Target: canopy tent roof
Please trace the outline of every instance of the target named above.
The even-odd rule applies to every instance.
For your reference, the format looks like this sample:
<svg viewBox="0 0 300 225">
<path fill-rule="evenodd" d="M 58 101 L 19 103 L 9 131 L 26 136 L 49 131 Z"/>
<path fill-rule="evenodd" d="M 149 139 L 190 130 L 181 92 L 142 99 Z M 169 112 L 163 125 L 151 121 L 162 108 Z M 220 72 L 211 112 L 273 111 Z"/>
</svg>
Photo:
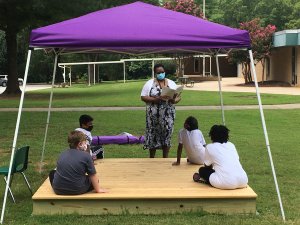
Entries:
<svg viewBox="0 0 300 225">
<path fill-rule="evenodd" d="M 140 2 L 135 3 L 98 11 L 76 18 L 51 25 L 32 30 L 30 38 L 30 47 L 37 48 L 57 48 L 61 53 L 68 52 L 110 52 L 130 54 L 169 53 L 189 53 L 210 52 L 210 49 L 221 49 L 246 48 L 250 47 L 250 37 L 247 31 L 232 28 L 222 25 L 214 23 L 189 15 Z"/>
</svg>

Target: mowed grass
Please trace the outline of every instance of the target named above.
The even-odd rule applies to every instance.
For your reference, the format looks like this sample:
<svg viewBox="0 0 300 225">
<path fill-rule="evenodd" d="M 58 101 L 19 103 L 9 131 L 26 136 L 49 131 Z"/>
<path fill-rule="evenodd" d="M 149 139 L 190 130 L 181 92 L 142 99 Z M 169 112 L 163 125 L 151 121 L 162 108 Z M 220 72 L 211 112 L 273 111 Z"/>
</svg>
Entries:
<svg viewBox="0 0 300 225">
<path fill-rule="evenodd" d="M 198 212 L 180 214 L 146 215 L 133 215 L 125 214 L 121 215 L 87 216 L 72 215 L 64 216 L 60 215 L 50 216 L 31 216 L 32 210 L 32 200 L 21 175 L 15 175 L 12 188 L 18 203 L 14 205 L 8 197 L 5 224 L 126 224 L 130 225 L 147 224 L 229 224 L 254 224 L 258 225 L 269 224 L 282 224 L 278 202 L 264 139 L 258 110 L 241 110 L 239 111 L 226 111 L 226 117 L 227 125 L 231 131 L 230 139 L 237 147 L 241 162 L 249 177 L 249 184 L 258 195 L 257 202 L 257 210 L 260 215 L 221 215 Z M 299 176 L 300 172 L 299 161 L 299 149 L 297 145 L 300 133 L 299 126 L 300 110 L 265 110 L 265 114 L 269 135 L 272 153 L 287 219 L 286 224 L 300 224 L 300 211 Z M 35 192 L 47 177 L 48 171 L 54 168 L 59 153 L 67 148 L 66 139 L 68 132 L 72 130 L 78 126 L 78 117 L 82 114 L 78 112 L 53 112 L 51 118 L 45 155 L 45 165 L 43 173 L 39 174 L 37 170 L 42 148 L 47 112 L 23 112 L 18 142 L 18 146 L 30 145 L 28 177 Z M 125 131 L 138 136 L 144 134 L 145 124 L 145 111 L 100 111 L 88 113 L 95 118 L 93 135 L 115 135 Z M 221 124 L 221 116 L 220 111 L 205 110 L 201 111 L 195 110 L 193 111 L 177 111 L 175 126 L 170 157 L 176 157 L 177 134 L 187 116 L 192 115 L 198 118 L 200 127 L 208 143 L 210 141 L 207 134 L 212 124 Z M 0 133 L 0 142 L 1 166 L 7 164 L 9 160 L 17 113 L 0 112 L 0 122 L 2 126 Z M 129 158 L 148 157 L 148 152 L 142 149 L 142 145 L 105 145 L 105 158 Z M 0 182 L 0 192 L 4 194 L 4 182 Z M 161 157 L 160 150 L 157 156 Z M 101 181 L 101 170 L 99 173 Z"/>
<path fill-rule="evenodd" d="M 52 107 L 86 107 L 109 106 L 144 106 L 144 103 L 140 99 L 141 90 L 146 80 L 138 81 L 124 83 L 120 82 L 106 82 L 89 87 L 83 84 L 78 84 L 68 88 L 54 88 L 53 102 Z M 177 105 L 188 106 L 217 105 L 220 105 L 220 100 L 219 93 L 214 91 L 192 91 L 187 88 L 182 92 L 182 101 Z M 255 93 L 246 93 L 224 92 L 223 95 L 225 105 L 250 105 L 257 104 L 257 98 Z M 46 90 L 33 91 L 27 92 L 25 96 L 24 107 L 48 107 L 50 92 L 51 89 L 44 89 Z M 300 96 L 268 94 L 261 94 L 263 104 L 277 104 L 300 103 Z M 19 97 L 6 97 L 0 94 L 0 108 L 18 107 L 19 101 Z"/>
</svg>

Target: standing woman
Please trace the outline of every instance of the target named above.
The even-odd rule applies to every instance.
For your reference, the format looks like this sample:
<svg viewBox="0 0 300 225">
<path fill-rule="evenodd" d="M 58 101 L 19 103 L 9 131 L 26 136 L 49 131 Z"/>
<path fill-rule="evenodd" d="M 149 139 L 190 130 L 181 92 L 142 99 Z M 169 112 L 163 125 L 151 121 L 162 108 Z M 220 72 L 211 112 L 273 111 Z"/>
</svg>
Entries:
<svg viewBox="0 0 300 225">
<path fill-rule="evenodd" d="M 163 87 L 168 87 L 174 89 L 177 87 L 174 81 L 169 79 L 165 78 L 165 70 L 163 64 L 156 64 L 154 67 L 154 71 L 156 78 L 147 81 L 142 90 L 141 95 L 141 100 L 146 103 L 146 124 L 145 147 L 147 149 L 149 149 L 150 154 L 150 158 L 154 158 L 156 153 L 156 149 L 162 149 L 163 153 L 163 158 L 167 158 L 171 144 L 171 137 L 172 135 L 175 116 L 175 108 L 174 104 L 178 103 L 181 100 L 180 96 L 175 96 L 171 98 L 167 96 L 161 96 L 161 92 Z"/>
</svg>

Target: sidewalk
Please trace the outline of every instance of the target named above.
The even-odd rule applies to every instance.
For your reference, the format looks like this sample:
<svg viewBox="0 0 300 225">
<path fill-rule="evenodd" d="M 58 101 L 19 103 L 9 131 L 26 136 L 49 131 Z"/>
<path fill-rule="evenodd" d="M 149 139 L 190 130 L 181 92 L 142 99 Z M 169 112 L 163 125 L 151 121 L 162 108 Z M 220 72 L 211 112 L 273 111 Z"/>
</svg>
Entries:
<svg viewBox="0 0 300 225">
<path fill-rule="evenodd" d="M 51 88 L 51 85 L 47 84 L 27 84 L 26 87 L 26 92 L 36 90 L 40 90 L 44 89 Z M 7 87 L 1 87 L 0 85 L 0 94 L 4 92 L 6 88 Z M 22 86 L 20 86 L 20 87 L 22 91 Z"/>
<path fill-rule="evenodd" d="M 238 86 L 236 85 L 245 83 L 243 78 L 238 78 L 234 77 L 236 78 L 222 78 L 221 84 L 222 86 L 222 92 L 248 92 L 255 93 L 256 91 L 255 87 Z M 260 94 L 261 93 L 277 94 L 296 95 L 300 95 L 300 87 L 259 87 Z M 185 87 L 185 90 L 204 91 L 218 91 L 218 82 L 216 81 L 203 81 L 205 82 L 195 83 L 193 88 L 187 87 Z"/>
<path fill-rule="evenodd" d="M 68 107 L 66 108 L 52 108 L 51 111 L 54 112 L 70 112 L 91 111 L 120 111 L 124 110 L 139 111 L 145 111 L 145 107 Z M 221 106 L 176 106 L 176 110 L 178 111 L 185 110 L 221 110 Z M 300 103 L 296 104 L 292 104 L 270 105 L 263 105 L 263 109 L 300 109 Z M 224 106 L 225 111 L 226 110 L 238 110 L 259 109 L 258 105 L 237 105 L 233 106 Z M 47 112 L 49 108 L 23 108 L 23 111 L 28 112 Z M 0 108 L 0 112 L 17 112 L 19 108 Z"/>
</svg>

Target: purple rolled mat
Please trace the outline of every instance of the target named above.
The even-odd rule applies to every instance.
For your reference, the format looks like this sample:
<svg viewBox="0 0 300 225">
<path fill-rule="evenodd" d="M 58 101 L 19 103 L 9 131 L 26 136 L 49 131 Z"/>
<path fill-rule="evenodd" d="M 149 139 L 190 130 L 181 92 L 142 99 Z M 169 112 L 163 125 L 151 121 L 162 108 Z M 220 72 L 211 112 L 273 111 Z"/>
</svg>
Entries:
<svg viewBox="0 0 300 225">
<path fill-rule="evenodd" d="M 140 136 L 122 135 L 116 135 L 114 136 L 93 136 L 92 143 L 92 145 L 98 145 L 115 144 L 143 144 L 144 142 L 144 136 Z"/>
</svg>

